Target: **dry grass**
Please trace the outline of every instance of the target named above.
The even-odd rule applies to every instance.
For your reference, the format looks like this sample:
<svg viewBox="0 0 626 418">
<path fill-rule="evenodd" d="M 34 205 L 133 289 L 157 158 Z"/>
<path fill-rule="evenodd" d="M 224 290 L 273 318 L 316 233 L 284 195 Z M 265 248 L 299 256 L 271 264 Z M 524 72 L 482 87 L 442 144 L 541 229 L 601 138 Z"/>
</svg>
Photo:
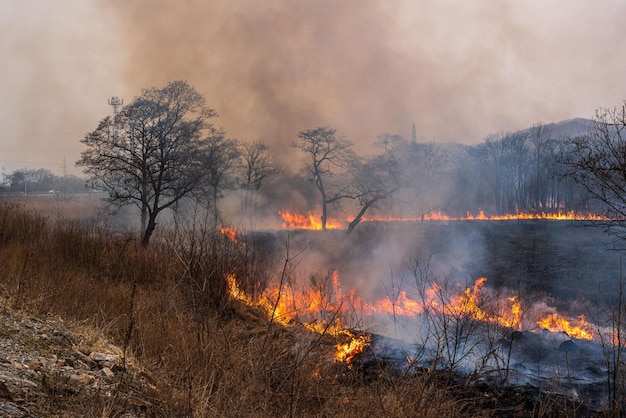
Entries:
<svg viewBox="0 0 626 418">
<path fill-rule="evenodd" d="M 153 410 L 144 411 L 145 416 L 296 417 L 397 417 L 498 416 L 497 404 L 483 402 L 481 393 L 460 390 L 449 380 L 442 380 L 431 374 L 386 375 L 365 379 L 360 370 L 333 362 L 334 339 L 327 335 L 313 335 L 296 326 L 287 328 L 267 322 L 261 312 L 227 297 L 225 274 L 235 272 L 242 274 L 251 288 L 264 285 L 253 282 L 255 265 L 266 270 L 268 263 L 258 263 L 259 254 L 251 256 L 252 249 L 235 245 L 221 234 L 209 230 L 172 232 L 145 250 L 133 236 L 112 234 L 96 227 L 94 223 L 57 222 L 53 225 L 34 211 L 15 205 L 2 205 L 0 209 L 0 291 L 14 306 L 36 314 L 54 314 L 83 327 L 86 344 L 104 336 L 123 348 L 136 364 L 150 371 L 157 381 L 159 401 Z M 75 414 L 83 416 L 120 416 L 122 411 L 99 398 L 85 398 L 72 402 Z M 521 403 L 508 409 L 505 416 L 526 416 Z M 258 273 L 265 278 L 267 270 Z"/>
</svg>

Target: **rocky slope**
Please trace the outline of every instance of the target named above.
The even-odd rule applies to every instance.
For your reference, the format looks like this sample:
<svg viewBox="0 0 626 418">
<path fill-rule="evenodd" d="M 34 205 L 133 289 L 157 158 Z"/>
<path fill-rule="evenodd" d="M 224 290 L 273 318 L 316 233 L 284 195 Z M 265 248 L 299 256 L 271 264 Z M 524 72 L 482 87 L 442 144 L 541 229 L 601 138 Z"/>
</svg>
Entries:
<svg viewBox="0 0 626 418">
<path fill-rule="evenodd" d="M 153 380 L 148 373 L 139 369 L 129 360 L 124 358 L 123 350 L 112 344 L 100 340 L 93 345 L 86 343 L 86 337 L 73 331 L 59 318 L 36 318 L 10 308 L 6 303 L 0 305 L 0 417 L 78 416 L 97 413 L 101 416 L 137 417 L 158 415 L 159 408 L 156 387 Z"/>
</svg>

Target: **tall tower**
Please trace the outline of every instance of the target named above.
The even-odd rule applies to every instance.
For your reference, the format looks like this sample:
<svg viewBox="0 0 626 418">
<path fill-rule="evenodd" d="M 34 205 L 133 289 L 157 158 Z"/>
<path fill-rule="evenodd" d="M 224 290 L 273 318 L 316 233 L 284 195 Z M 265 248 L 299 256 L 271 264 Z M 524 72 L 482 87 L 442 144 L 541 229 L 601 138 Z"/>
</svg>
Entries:
<svg viewBox="0 0 626 418">
<path fill-rule="evenodd" d="M 114 96 L 108 100 L 108 104 L 113 107 L 113 136 L 115 140 L 117 140 L 118 134 L 118 123 L 116 119 L 117 119 L 118 109 L 122 104 L 123 106 L 123 100 L 116 96 Z"/>
<path fill-rule="evenodd" d="M 116 96 L 114 96 L 108 100 L 108 104 L 113 107 L 113 114 L 114 118 L 116 117 L 118 113 L 118 109 L 124 102 L 123 100 Z"/>
<path fill-rule="evenodd" d="M 414 122 L 412 125 L 411 141 L 413 142 L 417 142 L 416 127 Z"/>
</svg>

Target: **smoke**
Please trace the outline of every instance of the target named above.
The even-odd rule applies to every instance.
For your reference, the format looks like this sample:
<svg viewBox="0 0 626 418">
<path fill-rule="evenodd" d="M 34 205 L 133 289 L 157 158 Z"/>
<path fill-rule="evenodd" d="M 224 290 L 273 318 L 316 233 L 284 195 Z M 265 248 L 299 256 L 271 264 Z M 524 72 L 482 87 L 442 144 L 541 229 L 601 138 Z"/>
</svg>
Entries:
<svg viewBox="0 0 626 418">
<path fill-rule="evenodd" d="M 2 57 L 2 77 L 0 81 L 0 161 L 7 173 L 19 168 L 46 168 L 60 175 L 64 162 L 68 173 L 78 173 L 73 164 L 80 152 L 80 141 L 88 130 L 93 130 L 100 119 L 111 112 L 105 100 L 123 84 L 115 80 L 123 55 L 115 53 L 116 38 L 106 10 L 80 0 L 65 0 L 61 2 L 11 1 L 0 4 L 0 53 Z"/>
<path fill-rule="evenodd" d="M 232 136 L 246 140 L 262 138 L 280 154 L 294 154 L 286 147 L 300 130 L 328 124 L 366 150 L 380 133 L 391 132 L 409 137 L 413 121 L 421 138 L 443 141 L 478 142 L 489 132 L 520 129 L 543 120 L 560 120 L 578 116 L 591 116 L 595 107 L 620 102 L 624 94 L 610 80 L 622 73 L 625 65 L 614 52 L 622 38 L 611 32 L 621 27 L 618 1 L 604 8 L 581 4 L 524 5 L 514 2 L 413 2 L 340 1 L 292 2 L 282 0 L 230 2 L 226 0 L 173 2 L 162 0 L 150 3 L 119 1 L 111 2 L 128 58 L 123 79 L 135 89 L 183 78 L 201 90 L 221 116 L 218 122 Z"/>
<path fill-rule="evenodd" d="M 387 2 L 354 0 L 302 2 L 280 0 L 231 2 L 224 0 L 174 2 L 170 0 L 157 0 L 150 2 L 61 0 L 50 5 L 31 0 L 10 0 L 0 4 L 0 51 L 4 57 L 0 112 L 2 143 L 0 158 L 8 170 L 43 162 L 58 172 L 64 156 L 70 169 L 81 151 L 80 139 L 111 111 L 105 100 L 118 95 L 128 102 L 144 88 L 161 87 L 172 80 L 185 79 L 205 95 L 210 106 L 221 115 L 215 122 L 234 138 L 245 140 L 263 139 L 283 161 L 296 165 L 294 150 L 287 147 L 300 130 L 329 124 L 366 152 L 379 134 L 388 132 L 410 137 L 412 123 L 416 124 L 419 139 L 479 143 L 488 133 L 523 129 L 535 123 L 591 116 L 597 107 L 619 105 L 626 94 L 619 82 L 626 66 L 619 53 L 625 41 L 620 32 L 626 5 L 616 0 L 598 6 L 587 2 L 513 2 L 403 1 Z"/>
</svg>

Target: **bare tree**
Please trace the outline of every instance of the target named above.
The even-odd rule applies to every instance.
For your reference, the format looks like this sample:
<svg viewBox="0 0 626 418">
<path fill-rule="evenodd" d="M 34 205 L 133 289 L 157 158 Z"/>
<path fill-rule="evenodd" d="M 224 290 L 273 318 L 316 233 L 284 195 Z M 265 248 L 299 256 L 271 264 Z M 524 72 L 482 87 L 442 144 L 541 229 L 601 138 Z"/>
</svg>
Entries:
<svg viewBox="0 0 626 418">
<path fill-rule="evenodd" d="M 344 186 L 335 181 L 337 174 L 347 168 L 348 164 L 356 158 L 351 149 L 353 143 L 346 139 L 336 136 L 336 130 L 329 127 L 319 127 L 314 129 L 304 130 L 298 133 L 299 142 L 294 142 L 291 146 L 300 150 L 309 156 L 310 160 L 306 167 L 306 171 L 310 179 L 315 185 L 320 194 L 322 207 L 321 221 L 323 231 L 326 228 L 328 205 L 335 203 L 345 197 L 342 191 Z"/>
<path fill-rule="evenodd" d="M 602 204 L 604 213 L 611 220 L 609 227 L 625 225 L 626 215 L 626 103 L 619 108 L 597 110 L 588 134 L 569 138 L 570 149 L 569 157 L 565 162 L 568 169 L 567 174 L 586 190 L 591 196 Z"/>
<path fill-rule="evenodd" d="M 481 146 L 485 167 L 488 172 L 487 178 L 492 188 L 496 213 L 503 213 L 518 209 L 524 209 L 524 196 L 528 159 L 528 153 L 525 146 L 526 134 L 519 133 L 500 133 L 489 135 Z"/>
<path fill-rule="evenodd" d="M 119 112 L 115 118 L 106 117 L 99 124 L 95 131 L 88 133 L 81 142 L 88 147 L 83 151 L 77 165 L 85 167 L 89 186 L 108 193 L 108 200 L 116 209 L 128 205 L 135 205 L 141 210 L 141 225 L 142 245 L 147 245 L 156 227 L 158 215 L 164 210 L 171 207 L 197 187 L 201 177 L 202 133 L 209 125 L 206 121 L 217 114 L 205 105 L 205 98 L 185 81 L 174 81 L 161 89 L 153 88 L 147 89 Z"/>
<path fill-rule="evenodd" d="M 531 204 L 534 210 L 545 210 L 548 204 L 549 169 L 551 160 L 550 155 L 550 130 L 540 123 L 530 127 L 530 142 L 533 147 L 534 171 L 534 181 L 532 187 L 532 193 Z"/>
<path fill-rule="evenodd" d="M 442 186 L 440 181 L 446 169 L 449 162 L 449 155 L 432 141 L 427 143 L 410 142 L 409 147 L 407 166 L 411 173 L 411 178 L 409 186 L 414 191 L 417 204 L 416 208 L 422 220 L 431 211 L 441 209 L 435 203 L 435 195 L 440 193 Z"/>
<path fill-rule="evenodd" d="M 244 196 L 242 204 L 242 208 L 243 214 L 247 212 L 249 202 L 250 192 L 257 191 L 272 177 L 278 175 L 283 171 L 270 153 L 270 147 L 259 140 L 251 143 L 244 143 L 240 144 L 240 148 L 239 185 L 244 192 Z"/>
<path fill-rule="evenodd" d="M 367 211 L 375 207 L 381 201 L 391 198 L 393 194 L 400 190 L 403 185 L 402 180 L 401 166 L 391 153 L 387 152 L 385 154 L 374 157 L 367 161 L 363 162 L 356 159 L 351 170 L 351 180 L 349 188 L 344 194 L 345 197 L 358 201 L 358 211 L 356 215 L 348 224 L 347 232 L 348 236 L 362 220 Z"/>
<path fill-rule="evenodd" d="M 202 156 L 203 173 L 201 183 L 202 190 L 204 195 L 203 200 L 207 202 L 212 211 L 214 223 L 219 220 L 219 212 L 218 203 L 220 198 L 224 196 L 224 190 L 235 189 L 237 163 L 240 153 L 237 140 L 227 139 L 223 131 L 215 128 L 210 128 L 205 140 Z"/>
</svg>

